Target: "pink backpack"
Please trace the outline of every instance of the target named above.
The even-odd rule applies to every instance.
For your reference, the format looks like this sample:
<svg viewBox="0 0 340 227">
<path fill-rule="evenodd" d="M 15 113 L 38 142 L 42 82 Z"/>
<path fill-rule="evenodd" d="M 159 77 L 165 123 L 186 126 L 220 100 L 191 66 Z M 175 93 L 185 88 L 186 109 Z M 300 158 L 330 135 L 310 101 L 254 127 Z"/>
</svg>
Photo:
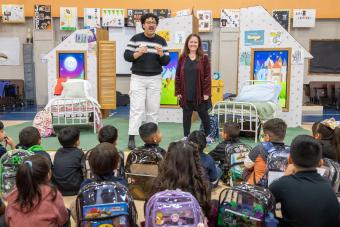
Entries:
<svg viewBox="0 0 340 227">
<path fill-rule="evenodd" d="M 38 112 L 37 113 L 33 121 L 33 127 L 37 128 L 40 133 L 41 137 L 48 137 L 54 134 L 54 131 L 52 123 L 52 115 L 50 111 L 46 109 L 44 109 Z"/>
</svg>

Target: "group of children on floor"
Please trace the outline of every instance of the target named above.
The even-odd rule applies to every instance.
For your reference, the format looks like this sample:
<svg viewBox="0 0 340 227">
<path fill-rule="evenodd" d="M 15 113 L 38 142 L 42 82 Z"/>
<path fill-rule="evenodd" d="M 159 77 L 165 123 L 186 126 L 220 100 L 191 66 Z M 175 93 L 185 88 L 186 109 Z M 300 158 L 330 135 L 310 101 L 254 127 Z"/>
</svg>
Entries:
<svg viewBox="0 0 340 227">
<path fill-rule="evenodd" d="M 19 133 L 19 143 L 16 147 L 13 140 L 5 135 L 4 126 L 0 121 L 0 140 L 5 146 L 0 145 L 0 155 L 6 153 L 6 144 L 12 149 L 18 147 L 34 152 L 18 168 L 16 178 L 16 188 L 4 198 L 7 202 L 7 208 L 2 201 L 0 207 L 0 214 L 5 214 L 5 220 L 8 226 L 62 226 L 68 223 L 70 214 L 77 219 L 74 204 L 68 210 L 64 205 L 62 196 L 77 195 L 78 191 L 86 185 L 94 181 L 113 181 L 128 186 L 124 174 L 124 154 L 116 148 L 118 132 L 114 126 L 105 126 L 98 132 L 99 144 L 85 154 L 79 147 L 80 141 L 80 131 L 74 127 L 67 127 L 60 130 L 58 134 L 58 139 L 62 147 L 57 150 L 52 164 L 50 156 L 41 146 L 41 138 L 38 130 L 33 127 L 26 127 Z M 281 203 L 282 218 L 280 218 L 280 226 L 340 226 L 339 217 L 339 204 L 335 193 L 327 180 L 317 173 L 317 167 L 323 164 L 323 159 L 327 158 L 340 163 L 340 129 L 332 119 L 313 124 L 313 136 L 304 135 L 296 136 L 289 148 L 284 142 L 287 126 L 283 120 L 276 118 L 264 123 L 263 127 L 262 142 L 252 149 L 244 160 L 245 172 L 250 172 L 244 180 L 251 184 L 258 184 L 266 173 L 268 150 L 265 146 L 269 143 L 272 149 L 290 149 L 289 164 L 283 176 L 269 185 L 269 189 L 273 194 L 277 203 Z M 154 149 L 161 154 L 164 158 L 159 168 L 158 176 L 153 180 L 149 197 L 156 193 L 167 189 L 171 190 L 180 189 L 190 193 L 196 198 L 209 221 L 208 226 L 215 226 L 216 209 L 211 199 L 211 192 L 222 176 L 222 172 L 215 164 L 224 152 L 227 146 L 240 143 L 239 137 L 240 131 L 239 125 L 235 123 L 225 123 L 221 136 L 223 141 L 207 155 L 204 151 L 207 145 L 204 133 L 200 131 L 195 131 L 190 134 L 187 139 L 170 143 L 167 150 L 158 147 L 162 136 L 156 124 L 152 123 L 146 123 L 140 127 L 139 132 L 142 139 L 145 143 L 143 147 Z"/>
</svg>

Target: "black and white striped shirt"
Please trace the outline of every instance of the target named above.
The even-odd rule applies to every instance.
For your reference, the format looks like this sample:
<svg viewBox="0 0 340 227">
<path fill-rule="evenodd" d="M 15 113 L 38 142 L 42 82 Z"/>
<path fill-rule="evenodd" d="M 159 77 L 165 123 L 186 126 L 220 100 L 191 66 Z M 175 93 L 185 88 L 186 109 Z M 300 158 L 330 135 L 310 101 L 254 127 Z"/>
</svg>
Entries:
<svg viewBox="0 0 340 227">
<path fill-rule="evenodd" d="M 153 76 L 161 74 L 162 70 L 162 66 L 166 65 L 170 62 L 169 52 L 166 41 L 160 36 L 156 34 L 151 38 L 146 37 L 144 33 L 140 33 L 133 36 L 129 42 L 126 48 L 124 55 L 125 60 L 132 63 L 131 70 L 133 74 L 144 76 Z M 134 59 L 133 55 L 137 50 L 141 46 L 147 46 L 147 52 L 138 58 Z M 162 46 L 164 55 L 161 58 L 158 54 L 155 48 L 158 45 Z"/>
</svg>

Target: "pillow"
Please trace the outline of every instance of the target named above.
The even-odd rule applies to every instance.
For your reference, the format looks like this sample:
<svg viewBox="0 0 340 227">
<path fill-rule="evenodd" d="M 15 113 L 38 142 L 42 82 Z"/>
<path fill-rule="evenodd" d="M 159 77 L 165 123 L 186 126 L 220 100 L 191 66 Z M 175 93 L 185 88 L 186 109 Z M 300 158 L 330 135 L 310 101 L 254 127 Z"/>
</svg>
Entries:
<svg viewBox="0 0 340 227">
<path fill-rule="evenodd" d="M 85 98 L 87 97 L 87 93 L 85 89 L 85 81 L 80 79 L 70 79 L 63 83 L 62 82 L 63 87 L 63 91 L 61 97 L 64 98 Z"/>
<path fill-rule="evenodd" d="M 255 85 L 250 85 L 244 86 L 241 90 L 240 94 L 235 98 L 235 101 L 244 102 L 267 102 L 269 101 L 277 103 L 278 102 L 278 98 L 281 90 L 281 86 L 280 85 L 270 84 L 253 84 Z"/>
</svg>

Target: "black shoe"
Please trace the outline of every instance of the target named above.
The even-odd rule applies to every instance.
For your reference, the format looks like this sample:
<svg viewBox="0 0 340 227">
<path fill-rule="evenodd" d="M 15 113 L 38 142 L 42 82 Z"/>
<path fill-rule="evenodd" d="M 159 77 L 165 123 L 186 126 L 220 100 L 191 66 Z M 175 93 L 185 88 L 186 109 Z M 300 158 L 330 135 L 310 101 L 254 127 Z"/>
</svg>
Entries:
<svg viewBox="0 0 340 227">
<path fill-rule="evenodd" d="M 131 136 L 132 135 L 129 136 L 128 147 L 131 151 L 132 150 L 136 148 L 134 137 L 133 135 Z"/>
</svg>

